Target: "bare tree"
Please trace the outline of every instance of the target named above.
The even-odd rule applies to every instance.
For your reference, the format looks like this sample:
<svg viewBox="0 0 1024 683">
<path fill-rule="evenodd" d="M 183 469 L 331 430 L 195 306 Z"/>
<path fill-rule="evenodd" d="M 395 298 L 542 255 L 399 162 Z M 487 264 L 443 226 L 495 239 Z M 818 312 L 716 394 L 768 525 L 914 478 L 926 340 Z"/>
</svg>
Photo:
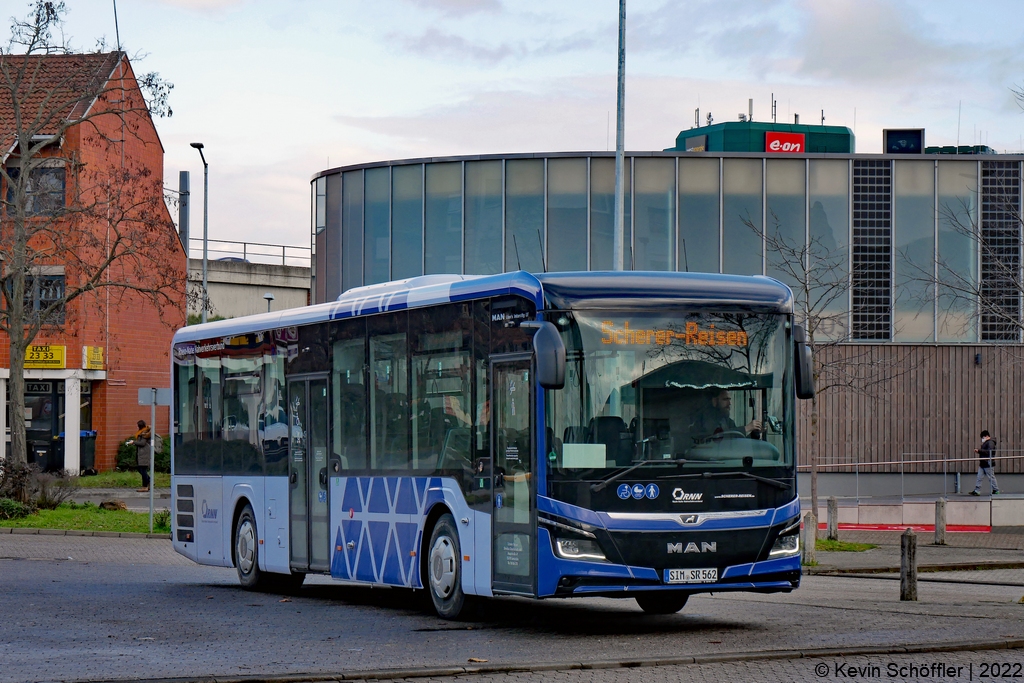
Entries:
<svg viewBox="0 0 1024 683">
<path fill-rule="evenodd" d="M 810 414 L 809 457 L 811 488 L 810 495 L 812 511 L 817 515 L 818 505 L 818 476 L 820 457 L 818 438 L 820 397 L 829 392 L 854 391 L 874 396 L 877 388 L 908 369 L 905 357 L 880 362 L 869 350 L 843 344 L 851 339 L 847 321 L 849 296 L 860 275 L 856 269 L 851 270 L 849 245 L 833 243 L 829 236 L 818 235 L 813 229 L 808 240 L 802 225 L 795 230 L 788 229 L 772 210 L 770 227 L 765 233 L 747 217 L 743 222 L 760 237 L 764 239 L 768 271 L 792 288 L 796 323 L 804 325 L 813 353 L 813 372 L 816 394 L 811 400 Z"/>
<path fill-rule="evenodd" d="M 168 262 L 182 250 L 162 195 L 161 179 L 139 157 L 149 145 L 158 144 L 150 116 L 169 113 L 166 98 L 171 86 L 152 73 L 137 80 L 124 52 L 76 53 L 65 44 L 62 32 L 64 3 L 37 0 L 26 19 L 12 19 L 10 40 L 0 53 L 0 176 L 3 192 L 0 198 L 0 286 L 0 331 L 8 336 L 10 360 L 10 400 L 12 460 L 23 463 L 27 460 L 24 369 L 27 352 L 40 333 L 47 338 L 77 334 L 88 316 L 122 314 L 141 305 L 154 305 L 169 325 L 181 323 L 185 274 Z M 151 103 L 147 103 L 139 85 L 148 85 Z M 126 146 L 143 152 L 126 153 Z"/>
</svg>

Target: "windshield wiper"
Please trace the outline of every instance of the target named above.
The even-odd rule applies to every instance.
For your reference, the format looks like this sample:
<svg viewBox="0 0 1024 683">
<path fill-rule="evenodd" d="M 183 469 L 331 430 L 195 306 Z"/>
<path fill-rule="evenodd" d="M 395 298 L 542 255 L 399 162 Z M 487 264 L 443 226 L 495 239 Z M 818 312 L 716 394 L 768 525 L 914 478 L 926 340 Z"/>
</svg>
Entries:
<svg viewBox="0 0 1024 683">
<path fill-rule="evenodd" d="M 743 471 L 733 471 L 729 472 L 707 472 L 668 476 L 662 478 L 681 479 L 703 478 L 707 479 L 731 477 L 736 476 L 744 477 L 768 484 L 784 490 L 791 488 L 791 485 L 783 481 L 769 478 Z"/>
<path fill-rule="evenodd" d="M 622 478 L 637 469 L 647 464 L 657 463 L 668 464 L 681 464 L 688 461 L 684 459 L 648 459 L 639 461 L 631 466 L 612 475 L 598 483 L 592 484 L 590 488 L 594 492 L 600 491 L 615 481 Z"/>
</svg>

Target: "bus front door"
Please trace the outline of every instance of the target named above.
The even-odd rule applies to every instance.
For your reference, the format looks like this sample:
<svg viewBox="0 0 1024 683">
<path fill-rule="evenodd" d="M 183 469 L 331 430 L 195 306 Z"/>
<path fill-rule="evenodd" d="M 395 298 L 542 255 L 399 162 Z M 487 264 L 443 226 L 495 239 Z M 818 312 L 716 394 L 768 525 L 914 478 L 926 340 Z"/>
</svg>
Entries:
<svg viewBox="0 0 1024 683">
<path fill-rule="evenodd" d="M 329 407 L 328 377 L 324 376 L 307 376 L 299 378 L 290 377 L 288 381 L 289 431 L 289 467 L 290 563 L 294 571 L 330 571 L 329 495 L 327 474 L 329 437 L 328 431 Z"/>
<path fill-rule="evenodd" d="M 493 468 L 492 561 L 492 587 L 495 593 L 535 595 L 535 562 L 534 457 L 533 448 L 535 428 L 532 389 L 532 365 L 530 355 L 493 357 L 490 364 Z"/>
</svg>

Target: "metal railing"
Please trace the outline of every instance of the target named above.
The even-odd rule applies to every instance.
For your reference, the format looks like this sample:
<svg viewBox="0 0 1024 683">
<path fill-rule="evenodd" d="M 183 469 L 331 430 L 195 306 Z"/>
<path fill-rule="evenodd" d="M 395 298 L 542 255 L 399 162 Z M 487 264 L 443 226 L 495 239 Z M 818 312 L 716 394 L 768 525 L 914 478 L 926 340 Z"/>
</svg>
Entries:
<svg viewBox="0 0 1024 683">
<path fill-rule="evenodd" d="M 817 468 L 819 472 L 844 468 L 853 468 L 855 479 L 855 498 L 859 502 L 861 498 L 859 483 L 859 478 L 862 468 L 899 465 L 900 485 L 900 501 L 904 502 L 906 495 L 905 478 L 907 474 L 920 475 L 939 475 L 938 471 L 925 471 L 905 472 L 908 465 L 942 465 L 943 495 L 948 495 L 948 483 L 951 472 L 956 477 L 964 473 L 960 468 L 950 472 L 950 465 L 954 463 L 972 463 L 975 467 L 966 473 L 973 474 L 976 470 L 979 459 L 977 455 L 966 458 L 947 458 L 941 453 L 901 453 L 901 460 L 869 462 L 854 462 L 818 464 Z M 1024 461 L 1024 449 L 1000 449 L 1000 452 L 1020 453 L 1020 455 L 998 455 L 992 458 L 993 461 Z M 806 473 L 810 471 L 811 465 L 799 465 L 796 471 Z M 921 456 L 941 456 L 937 458 L 917 459 Z M 873 474 L 891 474 L 888 472 L 869 472 Z M 849 498 L 849 496 L 835 496 L 839 498 Z M 1006 474 L 1013 474 L 1016 472 L 1006 472 Z M 907 459 L 908 455 L 915 459 Z M 927 492 L 919 495 L 929 495 Z M 869 499 L 874 496 L 864 496 Z"/>
<path fill-rule="evenodd" d="M 210 239 L 207 243 L 208 261 L 227 260 L 237 260 L 254 263 L 306 267 L 310 267 L 311 259 L 311 250 L 309 246 L 281 245 L 240 241 L 218 240 Z M 202 237 L 189 237 L 190 258 L 201 259 L 203 242 Z"/>
</svg>

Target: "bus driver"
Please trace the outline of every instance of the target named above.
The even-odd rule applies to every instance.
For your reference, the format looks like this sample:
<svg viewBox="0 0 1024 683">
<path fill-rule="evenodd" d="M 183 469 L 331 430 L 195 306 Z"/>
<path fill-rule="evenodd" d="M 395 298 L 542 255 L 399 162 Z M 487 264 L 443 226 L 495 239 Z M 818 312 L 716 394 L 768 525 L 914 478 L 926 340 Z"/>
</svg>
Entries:
<svg viewBox="0 0 1024 683">
<path fill-rule="evenodd" d="M 709 403 L 694 422 L 691 428 L 691 434 L 701 438 L 710 438 L 725 432 L 739 432 L 740 430 L 731 416 L 732 399 L 731 392 L 726 389 L 713 389 L 709 394 L 710 398 Z M 754 419 L 742 427 L 743 433 L 748 436 L 754 431 L 761 432 L 761 420 Z"/>
</svg>

